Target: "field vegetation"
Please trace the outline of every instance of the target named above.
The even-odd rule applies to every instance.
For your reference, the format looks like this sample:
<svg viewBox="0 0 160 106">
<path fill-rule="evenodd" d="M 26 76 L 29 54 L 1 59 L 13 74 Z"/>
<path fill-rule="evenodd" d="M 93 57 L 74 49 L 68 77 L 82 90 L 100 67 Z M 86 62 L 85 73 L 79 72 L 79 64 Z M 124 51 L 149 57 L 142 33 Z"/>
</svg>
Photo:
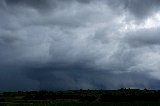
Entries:
<svg viewBox="0 0 160 106">
<path fill-rule="evenodd" d="M 117 90 L 78 90 L 58 91 L 55 92 L 51 91 L 35 91 L 25 92 L 21 91 L 15 92 L 5 92 L 0 94 L 0 106 L 156 106 L 160 105 L 160 91 L 158 90 L 150 90 L 144 89 L 146 90 L 132 89 L 121 89 Z"/>
</svg>

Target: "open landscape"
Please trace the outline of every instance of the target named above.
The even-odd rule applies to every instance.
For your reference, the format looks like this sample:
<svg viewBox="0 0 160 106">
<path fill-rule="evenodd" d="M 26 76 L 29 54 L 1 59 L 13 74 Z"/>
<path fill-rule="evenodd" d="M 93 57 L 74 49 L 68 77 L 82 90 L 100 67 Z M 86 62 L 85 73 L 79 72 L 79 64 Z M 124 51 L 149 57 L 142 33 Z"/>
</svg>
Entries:
<svg viewBox="0 0 160 106">
<path fill-rule="evenodd" d="M 150 90 L 144 89 L 146 90 L 132 89 L 121 89 L 117 90 L 78 90 L 58 91 L 35 91 L 25 92 L 21 91 L 15 92 L 5 92 L 0 94 L 0 106 L 155 106 L 160 105 L 160 91 L 158 90 Z"/>
<path fill-rule="evenodd" d="M 160 106 L 160 0 L 0 0 L 0 106 Z"/>
</svg>

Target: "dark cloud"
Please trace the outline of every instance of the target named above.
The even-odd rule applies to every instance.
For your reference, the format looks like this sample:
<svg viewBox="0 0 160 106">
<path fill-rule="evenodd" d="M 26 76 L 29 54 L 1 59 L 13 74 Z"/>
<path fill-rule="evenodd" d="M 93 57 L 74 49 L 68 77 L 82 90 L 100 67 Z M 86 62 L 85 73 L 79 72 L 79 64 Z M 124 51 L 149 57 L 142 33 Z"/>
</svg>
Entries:
<svg viewBox="0 0 160 106">
<path fill-rule="evenodd" d="M 27 0 L 1 0 L 0 3 L 0 60 L 0 91 L 17 90 L 57 89 L 117 89 L 122 87 L 145 88 L 159 89 L 159 64 L 160 58 L 158 28 L 159 30 L 158 8 L 159 0 L 146 1 L 142 0 L 141 1 L 135 0 L 134 1 L 128 0 L 124 1 L 118 0 L 102 0 L 100 1 L 92 0 Z M 150 22 L 147 21 L 148 18 Z"/>
<path fill-rule="evenodd" d="M 141 1 L 137 0 L 108 0 L 107 2 L 109 3 L 112 8 L 113 6 L 113 9 L 120 8 L 125 11 L 128 11 L 135 16 L 135 17 L 139 19 L 148 17 L 148 15 L 152 14 L 157 11 L 159 11 L 159 7 L 160 1 L 158 0 L 139 0 Z"/>
<path fill-rule="evenodd" d="M 160 43 L 159 37 L 159 33 L 160 33 L 158 29 L 160 28 L 155 29 L 153 28 L 150 29 L 142 29 L 131 33 L 127 33 L 127 35 L 125 41 L 127 41 L 129 45 L 133 46 L 134 47 L 150 46 L 159 45 Z"/>
<path fill-rule="evenodd" d="M 153 1 L 149 0 L 144 0 L 138 1 L 140 0 L 133 0 L 135 1 L 131 0 L 129 0 L 125 3 L 125 7 L 131 11 L 132 13 L 138 17 L 144 17 L 148 16 L 148 15 L 153 13 L 153 12 L 158 11 L 156 10 L 160 8 L 159 7 L 160 1 L 158 0 L 151 0 Z"/>
<path fill-rule="evenodd" d="M 42 68 L 36 69 L 35 68 L 28 70 L 26 76 L 33 80 L 39 82 L 39 87 L 37 88 L 44 89 L 68 89 L 82 89 L 80 88 L 87 89 L 100 89 L 98 88 L 105 89 L 117 89 L 122 87 L 143 88 L 155 89 L 159 89 L 159 86 L 156 85 L 159 83 L 159 80 L 157 80 L 148 76 L 146 73 L 146 75 L 143 73 L 136 73 L 132 72 L 115 74 L 111 73 L 106 70 L 99 70 L 99 72 L 96 71 L 98 70 L 81 70 L 77 68 L 75 69 L 69 69 L 70 71 L 67 70 L 67 68 L 63 70 L 58 70 L 57 68 L 54 72 L 52 67 L 49 70 L 47 66 L 46 68 Z"/>
<path fill-rule="evenodd" d="M 5 0 L 6 4 L 9 5 L 13 5 L 17 6 L 15 5 L 24 6 L 29 6 L 33 8 L 35 8 L 42 11 L 47 9 L 48 12 L 48 8 L 49 9 L 58 7 L 56 6 L 62 3 L 66 3 L 75 2 L 74 0 Z M 88 3 L 91 1 L 89 0 L 75 0 L 78 1 L 80 3 Z"/>
<path fill-rule="evenodd" d="M 49 1 L 47 0 L 43 1 L 45 0 L 6 0 L 7 5 L 8 4 L 19 5 L 24 5 L 25 4 L 31 6 L 42 8 L 43 6 L 46 7 L 49 5 Z"/>
</svg>

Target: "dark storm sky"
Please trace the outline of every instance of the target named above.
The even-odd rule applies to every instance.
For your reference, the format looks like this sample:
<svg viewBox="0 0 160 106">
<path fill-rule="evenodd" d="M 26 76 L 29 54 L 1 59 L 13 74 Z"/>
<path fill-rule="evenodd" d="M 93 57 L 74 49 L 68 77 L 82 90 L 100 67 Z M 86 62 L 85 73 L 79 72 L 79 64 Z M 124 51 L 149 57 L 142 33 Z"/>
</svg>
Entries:
<svg viewBox="0 0 160 106">
<path fill-rule="evenodd" d="M 57 89 L 117 89 L 122 87 L 141 88 L 159 89 L 160 79 L 160 7 L 159 9 L 160 0 L 0 0 L 0 91 L 31 90 L 50 89 L 48 90 Z"/>
</svg>

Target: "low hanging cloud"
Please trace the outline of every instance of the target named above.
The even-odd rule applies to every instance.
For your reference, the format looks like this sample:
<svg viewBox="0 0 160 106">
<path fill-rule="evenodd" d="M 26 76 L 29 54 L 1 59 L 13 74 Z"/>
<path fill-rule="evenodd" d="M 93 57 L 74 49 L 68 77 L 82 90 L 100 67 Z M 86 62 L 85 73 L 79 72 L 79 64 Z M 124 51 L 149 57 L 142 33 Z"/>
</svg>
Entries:
<svg viewBox="0 0 160 106">
<path fill-rule="evenodd" d="M 0 91 L 21 90 L 34 90 L 47 89 L 49 90 L 56 89 L 116 89 L 124 87 L 159 89 L 159 66 L 160 56 L 158 35 L 160 26 L 159 27 L 160 20 L 158 19 L 159 15 L 158 0 L 147 1 L 143 0 L 140 1 L 136 0 L 132 1 L 128 0 L 124 1 L 112 0 L 102 0 L 98 1 L 94 0 L 19 0 L 1 0 L 0 3 L 0 60 Z"/>
</svg>

